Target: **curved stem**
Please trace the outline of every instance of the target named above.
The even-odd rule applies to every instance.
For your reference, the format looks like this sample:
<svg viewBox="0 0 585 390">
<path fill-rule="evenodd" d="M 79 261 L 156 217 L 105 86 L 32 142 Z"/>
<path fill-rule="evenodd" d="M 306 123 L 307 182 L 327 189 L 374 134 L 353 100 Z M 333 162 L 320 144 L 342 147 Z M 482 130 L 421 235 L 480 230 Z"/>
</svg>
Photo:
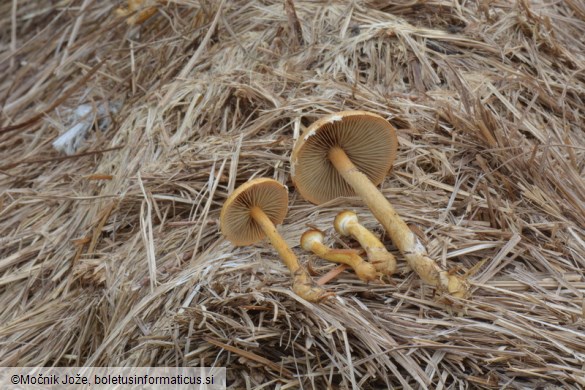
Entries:
<svg viewBox="0 0 585 390">
<path fill-rule="evenodd" d="M 375 266 L 376 270 L 385 275 L 392 275 L 396 270 L 396 261 L 394 256 L 389 252 L 378 238 L 367 228 L 360 224 L 356 214 L 350 211 L 346 211 L 339 214 L 336 218 L 335 225 L 345 231 L 339 234 L 347 233 L 356 239 L 365 250 L 369 261 Z"/>
<path fill-rule="evenodd" d="M 314 253 L 321 258 L 328 261 L 347 265 L 351 267 L 359 278 L 364 281 L 371 281 L 377 279 L 377 273 L 373 265 L 363 260 L 354 250 L 348 249 L 332 249 L 325 246 L 323 244 L 313 243 L 312 246 Z"/>
<path fill-rule="evenodd" d="M 311 278 L 306 270 L 300 266 L 298 259 L 279 233 L 272 222 L 260 207 L 251 207 L 250 215 L 268 237 L 271 243 L 278 253 L 280 257 L 290 271 L 293 277 L 292 290 L 299 296 L 308 301 L 315 302 L 321 301 L 335 294 L 333 294 L 314 284 Z"/>
<path fill-rule="evenodd" d="M 364 201 L 378 221 L 383 225 L 391 239 L 405 257 L 411 268 L 420 276 L 423 281 L 455 296 L 462 297 L 466 295 L 468 288 L 467 282 L 455 275 L 451 275 L 440 267 L 435 261 L 429 258 L 426 249 L 415 235 L 400 217 L 392 206 L 365 174 L 360 171 L 351 161 L 345 152 L 339 147 L 332 147 L 329 152 L 328 156 L 331 162 L 343 178 Z"/>
<path fill-rule="evenodd" d="M 312 252 L 322 259 L 332 262 L 349 265 L 353 267 L 363 261 L 356 251 L 351 249 L 334 249 L 326 247 L 325 245 L 317 242 L 313 242 L 311 246 Z"/>
<path fill-rule="evenodd" d="M 354 271 L 360 280 L 366 281 L 371 281 L 376 279 L 378 275 L 374 266 L 363 259 L 355 250 L 349 249 L 333 249 L 326 246 L 315 238 L 306 243 L 308 246 L 303 245 L 304 249 L 308 249 L 322 259 L 340 264 L 345 264 L 353 268 Z M 312 233 L 312 230 L 305 233 Z"/>
</svg>

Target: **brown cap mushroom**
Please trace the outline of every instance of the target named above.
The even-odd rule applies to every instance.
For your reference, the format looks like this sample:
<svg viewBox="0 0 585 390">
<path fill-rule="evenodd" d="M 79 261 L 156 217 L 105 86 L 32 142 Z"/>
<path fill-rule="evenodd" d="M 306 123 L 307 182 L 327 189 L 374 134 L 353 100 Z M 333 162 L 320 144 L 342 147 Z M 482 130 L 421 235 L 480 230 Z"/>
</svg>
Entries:
<svg viewBox="0 0 585 390">
<path fill-rule="evenodd" d="M 309 127 L 296 142 L 291 158 L 291 171 L 293 182 L 303 197 L 312 202 L 318 204 L 342 196 L 357 194 L 366 204 L 385 229 L 390 237 L 411 266 L 424 281 L 455 296 L 461 297 L 467 295 L 468 285 L 466 281 L 441 269 L 428 255 L 425 247 L 396 212 L 394 208 L 376 187 L 383 179 L 393 162 L 397 147 L 397 140 L 394 127 L 380 116 L 362 111 L 346 111 L 326 116 Z"/>
<path fill-rule="evenodd" d="M 266 234 L 262 229 L 259 223 L 255 221 L 251 214 L 251 208 L 256 207 L 262 210 L 274 225 L 281 224 L 284 220 L 288 211 L 288 192 L 285 186 L 274 180 L 266 178 L 259 178 L 247 182 L 238 187 L 226 201 L 223 206 L 220 216 L 220 224 L 222 232 L 235 246 L 243 246 L 252 244 L 264 238 Z"/>
<path fill-rule="evenodd" d="M 288 206 L 288 192 L 285 186 L 272 179 L 264 178 L 259 178 L 250 181 L 238 187 L 226 201 L 223 206 L 220 216 L 220 224 L 222 232 L 235 246 L 249 245 L 267 236 L 287 267 L 293 275 L 293 290 L 300 296 L 309 301 L 320 301 L 332 294 L 313 284 L 305 268 L 301 267 L 295 255 L 277 231 L 274 224 L 281 224 L 287 214 Z"/>
<path fill-rule="evenodd" d="M 319 204 L 338 197 L 349 196 L 354 196 L 355 192 L 330 161 L 329 151 L 335 147 L 341 148 L 359 170 L 365 174 L 374 185 L 380 184 L 392 166 L 397 150 L 397 139 L 395 130 L 389 122 L 378 115 L 362 111 L 346 111 L 327 116 L 317 121 L 310 126 L 297 141 L 291 157 L 291 171 L 294 184 L 304 198 L 315 204 Z"/>
</svg>

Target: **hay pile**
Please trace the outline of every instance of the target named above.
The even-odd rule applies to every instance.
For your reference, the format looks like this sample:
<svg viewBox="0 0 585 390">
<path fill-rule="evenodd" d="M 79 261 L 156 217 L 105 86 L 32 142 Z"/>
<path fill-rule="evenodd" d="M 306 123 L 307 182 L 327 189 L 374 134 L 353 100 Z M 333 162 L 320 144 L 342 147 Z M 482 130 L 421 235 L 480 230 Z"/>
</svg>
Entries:
<svg viewBox="0 0 585 390">
<path fill-rule="evenodd" d="M 581 0 L 494 2 L 418 1 L 284 1 L 268 0 L 174 1 L 164 5 L 145 23 L 132 27 L 114 13 L 120 2 L 12 0 L 0 4 L 0 365 L 226 366 L 233 388 L 435 388 L 484 387 L 537 388 L 549 383 L 569 389 L 585 386 L 584 296 L 585 292 L 585 138 L 582 119 L 585 114 L 585 5 Z M 382 235 L 380 226 L 358 199 L 340 199 L 318 207 L 303 200 L 291 186 L 288 161 L 293 143 L 303 128 L 326 113 L 346 109 L 370 110 L 390 119 L 399 131 L 399 157 L 381 190 L 425 241 L 432 256 L 447 267 L 469 272 L 473 296 L 446 306 L 403 265 L 391 283 L 366 285 L 348 271 L 330 285 L 338 298 L 324 305 L 306 304 L 290 292 L 288 272 L 268 243 L 234 249 L 219 233 L 218 218 L 223 201 L 235 187 L 253 177 L 272 177 L 290 186 L 290 212 L 280 232 L 304 261 L 321 274 L 332 267 L 299 250 L 298 239 L 309 223 L 328 232 L 328 244 L 338 243 L 331 222 L 342 208 L 354 208 L 365 225 Z M 92 106 L 87 134 L 58 153 L 51 144 L 56 138 L 81 120 L 73 112 L 82 105 Z"/>
</svg>

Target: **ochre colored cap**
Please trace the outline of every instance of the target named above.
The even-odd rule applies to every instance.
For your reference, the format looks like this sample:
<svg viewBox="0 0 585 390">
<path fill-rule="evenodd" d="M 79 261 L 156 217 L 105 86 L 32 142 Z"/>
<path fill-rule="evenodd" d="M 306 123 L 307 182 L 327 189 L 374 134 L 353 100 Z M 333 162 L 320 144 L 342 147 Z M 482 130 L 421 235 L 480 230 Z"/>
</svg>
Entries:
<svg viewBox="0 0 585 390">
<path fill-rule="evenodd" d="M 312 124 L 296 142 L 291 158 L 291 174 L 295 186 L 304 198 L 313 203 L 318 204 L 340 197 L 355 195 L 353 189 L 348 185 L 329 160 L 328 153 L 331 148 L 336 146 L 342 148 L 354 165 L 376 185 L 380 184 L 392 166 L 395 158 L 398 144 L 395 129 L 387 120 L 378 115 L 363 111 L 346 111 L 328 115 Z"/>
<path fill-rule="evenodd" d="M 315 230 L 308 230 L 302 234 L 300 241 L 302 248 L 307 251 L 313 251 L 312 247 L 315 242 L 320 243 L 318 244 L 323 244 L 324 239 L 324 235 L 321 231 Z"/>
<path fill-rule="evenodd" d="M 288 211 L 288 192 L 287 187 L 272 179 L 266 178 L 257 178 L 243 184 L 232 193 L 223 205 L 220 216 L 220 224 L 221 230 L 228 240 L 237 246 L 249 245 L 260 240 L 266 236 L 260 227 L 251 217 L 250 212 L 251 208 L 255 206 L 261 208 L 271 221 L 276 225 L 282 223 Z"/>
<path fill-rule="evenodd" d="M 344 236 L 351 235 L 347 229 L 347 224 L 353 222 L 358 224 L 358 219 L 356 213 L 349 210 L 345 210 L 339 213 L 338 213 L 334 221 L 334 228 L 340 235 Z"/>
</svg>

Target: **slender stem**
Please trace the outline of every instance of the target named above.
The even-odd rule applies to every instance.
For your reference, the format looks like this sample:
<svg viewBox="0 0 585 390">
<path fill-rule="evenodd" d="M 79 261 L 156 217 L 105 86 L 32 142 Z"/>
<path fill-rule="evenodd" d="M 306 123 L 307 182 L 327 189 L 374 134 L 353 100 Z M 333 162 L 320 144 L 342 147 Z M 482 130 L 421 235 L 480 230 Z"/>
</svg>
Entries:
<svg viewBox="0 0 585 390">
<path fill-rule="evenodd" d="M 258 223 L 263 231 L 268 237 L 271 243 L 291 273 L 295 273 L 301 268 L 298 260 L 296 256 L 278 232 L 269 217 L 265 214 L 261 208 L 255 206 L 250 209 L 250 214 L 256 223 Z"/>
<path fill-rule="evenodd" d="M 415 240 L 414 234 L 396 212 L 392 206 L 365 174 L 362 173 L 351 161 L 345 152 L 340 147 L 334 147 L 329 152 L 329 159 L 344 179 L 363 200 L 378 220 L 385 228 L 389 236 L 401 252 L 409 251 L 414 246 Z"/>
<path fill-rule="evenodd" d="M 311 251 L 321 258 L 325 259 L 325 260 L 341 264 L 345 264 L 353 268 L 359 279 L 366 281 L 376 280 L 377 276 L 377 272 L 373 265 L 363 260 L 355 250 L 347 249 L 332 249 L 317 241 L 313 241 L 311 244 Z"/>
<path fill-rule="evenodd" d="M 363 200 L 376 218 L 383 226 L 394 243 L 406 259 L 411 268 L 416 272 L 423 281 L 451 294 L 458 297 L 466 297 L 469 286 L 467 281 L 442 269 L 437 263 L 428 256 L 426 249 L 415 235 L 400 217 L 392 206 L 365 174 L 360 171 L 351 161 L 345 152 L 340 147 L 332 147 L 329 152 L 328 156 L 331 162 L 344 179 Z"/>
<path fill-rule="evenodd" d="M 347 225 L 347 229 L 351 236 L 355 238 L 366 251 L 368 259 L 376 268 L 379 271 L 387 275 L 392 275 L 396 270 L 396 261 L 394 257 L 385 247 L 375 235 L 357 221 L 348 221 Z"/>
<path fill-rule="evenodd" d="M 377 238 L 366 228 L 362 225 L 357 222 L 353 221 L 348 221 L 346 226 L 347 232 L 357 240 L 363 248 L 367 250 L 372 247 L 381 247 L 381 244 Z"/>
<path fill-rule="evenodd" d="M 325 246 L 323 243 L 313 242 L 311 245 L 312 252 L 321 258 L 331 262 L 339 263 L 348 265 L 354 267 L 363 261 L 356 251 L 351 249 L 332 249 Z"/>
<path fill-rule="evenodd" d="M 250 215 L 260 226 L 263 231 L 268 237 L 271 243 L 293 276 L 292 289 L 297 295 L 310 302 L 320 302 L 334 295 L 334 294 L 325 290 L 313 282 L 306 269 L 301 267 L 297 258 L 282 237 L 277 231 L 275 226 L 261 208 L 257 207 L 252 207 L 250 211 Z"/>
</svg>

